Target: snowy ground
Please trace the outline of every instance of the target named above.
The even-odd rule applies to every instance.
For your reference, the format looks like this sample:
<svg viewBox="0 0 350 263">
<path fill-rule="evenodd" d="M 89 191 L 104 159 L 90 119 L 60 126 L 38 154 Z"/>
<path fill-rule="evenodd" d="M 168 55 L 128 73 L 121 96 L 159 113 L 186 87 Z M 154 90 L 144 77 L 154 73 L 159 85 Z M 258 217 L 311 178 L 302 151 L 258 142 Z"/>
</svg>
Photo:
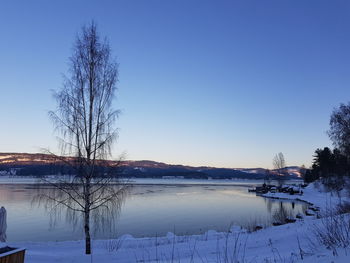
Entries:
<svg viewBox="0 0 350 263">
<path fill-rule="evenodd" d="M 282 193 L 271 193 L 263 194 L 263 196 L 273 198 L 293 200 L 293 199 L 298 200 L 305 201 L 309 203 L 311 203 L 318 207 L 320 207 L 322 211 L 323 210 L 333 206 L 339 203 L 340 200 L 342 195 L 345 196 L 346 194 L 347 193 L 343 193 L 339 196 L 335 194 L 332 192 L 326 192 L 323 187 L 322 184 L 318 183 L 317 184 L 313 183 L 307 187 L 303 189 L 302 188 L 303 194 L 301 195 L 297 194 L 293 195 Z"/>
<path fill-rule="evenodd" d="M 219 233 L 211 230 L 202 235 L 184 236 L 176 236 L 171 233 L 164 237 L 142 238 L 134 238 L 130 236 L 124 236 L 116 240 L 97 240 L 93 242 L 93 256 L 84 256 L 84 243 L 80 241 L 39 243 L 11 243 L 10 246 L 27 248 L 25 262 L 29 263 L 54 262 L 186 262 L 223 262 L 227 263 L 234 262 L 318 262 L 350 262 L 350 252 L 343 249 L 338 250 L 338 256 L 334 256 L 331 251 L 318 244 L 314 245 L 309 241 L 314 239 L 313 231 L 316 225 L 322 225 L 322 219 L 318 219 L 314 216 L 310 216 L 291 224 L 267 228 L 251 233 L 234 226 L 229 233 Z M 314 204 L 324 210 L 332 203 L 338 201 L 338 197 L 318 190 L 313 184 L 304 190 L 304 195 L 268 194 L 271 198 L 300 199 Z"/>
</svg>

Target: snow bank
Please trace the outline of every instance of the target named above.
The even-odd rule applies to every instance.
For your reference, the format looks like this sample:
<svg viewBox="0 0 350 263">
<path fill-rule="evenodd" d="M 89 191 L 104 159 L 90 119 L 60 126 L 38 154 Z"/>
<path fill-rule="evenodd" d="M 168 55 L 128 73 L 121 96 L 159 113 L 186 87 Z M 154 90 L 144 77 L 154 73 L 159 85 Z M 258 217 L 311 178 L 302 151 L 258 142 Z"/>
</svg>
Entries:
<svg viewBox="0 0 350 263">
<path fill-rule="evenodd" d="M 171 262 L 172 258 L 175 262 L 224 262 L 225 258 L 230 258 L 246 262 L 296 262 L 301 261 L 301 254 L 305 257 L 310 256 L 310 260 L 302 262 L 321 262 L 315 259 L 321 256 L 324 260 L 323 262 L 330 262 L 330 258 L 335 262 L 348 262 L 346 257 L 343 259 L 333 257 L 330 251 L 324 249 L 314 257 L 313 252 L 308 250 L 309 243 L 308 239 L 312 225 L 319 223 L 319 220 L 307 219 L 296 223 L 273 227 L 250 233 L 245 232 L 221 233 L 212 230 L 202 235 L 186 236 L 177 236 L 171 233 L 164 237 L 142 238 L 133 238 L 130 236 L 125 236 L 115 240 L 99 240 L 93 241 L 93 256 L 88 256 L 84 255 L 84 242 L 80 241 L 37 243 L 28 242 L 22 243 L 13 243 L 11 246 L 27 248 L 26 255 L 26 263 L 69 262 L 123 262 L 127 263 L 136 262 Z M 299 244 L 303 249 L 302 254 L 299 249 Z"/>
<path fill-rule="evenodd" d="M 303 193 L 302 195 L 298 194 L 291 195 L 287 193 L 271 193 L 263 194 L 262 196 L 270 198 L 284 199 L 293 200 L 303 201 L 314 205 L 318 207 L 322 210 L 328 209 L 339 203 L 340 198 L 344 197 L 346 193 L 341 193 L 339 196 L 332 192 L 326 192 L 321 184 L 315 183 L 311 183 L 306 188 L 302 189 Z M 340 200 L 345 200 L 346 199 L 342 199 Z"/>
</svg>

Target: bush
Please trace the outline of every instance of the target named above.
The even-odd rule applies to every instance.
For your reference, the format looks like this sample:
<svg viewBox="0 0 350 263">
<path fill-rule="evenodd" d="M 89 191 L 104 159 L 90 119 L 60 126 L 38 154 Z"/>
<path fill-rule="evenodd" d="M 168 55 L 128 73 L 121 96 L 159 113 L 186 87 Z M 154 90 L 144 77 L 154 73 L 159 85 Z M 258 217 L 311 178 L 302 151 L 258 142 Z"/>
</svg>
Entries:
<svg viewBox="0 0 350 263">
<path fill-rule="evenodd" d="M 350 215 L 345 213 L 339 214 L 339 210 L 334 211 L 329 211 L 326 216 L 321 219 L 320 225 L 315 225 L 313 230 L 318 243 L 333 251 L 333 254 L 337 255 L 337 249 L 342 248 L 350 248 Z M 349 209 L 349 206 L 344 206 L 343 208 Z"/>
<path fill-rule="evenodd" d="M 338 204 L 336 212 L 338 214 L 343 214 L 350 213 L 350 202 L 343 202 L 340 204 Z"/>
</svg>

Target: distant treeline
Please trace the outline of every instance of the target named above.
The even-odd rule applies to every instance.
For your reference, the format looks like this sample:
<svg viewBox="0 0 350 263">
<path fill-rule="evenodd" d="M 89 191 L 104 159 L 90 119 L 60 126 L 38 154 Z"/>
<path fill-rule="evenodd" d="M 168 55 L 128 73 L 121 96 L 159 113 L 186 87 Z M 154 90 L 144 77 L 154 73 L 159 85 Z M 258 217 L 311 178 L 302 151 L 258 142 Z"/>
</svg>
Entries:
<svg viewBox="0 0 350 263">
<path fill-rule="evenodd" d="M 161 178 L 164 176 L 182 177 L 192 179 L 207 179 L 211 178 L 216 179 L 230 179 L 234 178 L 243 179 L 266 179 L 268 175 L 264 174 L 243 172 L 235 169 L 219 168 L 209 168 L 198 170 L 191 169 L 184 167 L 174 167 L 170 166 L 157 168 L 158 167 L 139 167 L 124 165 L 117 168 L 115 171 L 119 176 L 124 177 L 149 178 Z M 0 171 L 5 171 L 9 174 L 21 176 L 35 176 L 56 175 L 75 174 L 75 170 L 70 166 L 51 164 L 44 164 L 18 165 L 10 164 L 12 165 L 0 164 Z M 110 169 L 110 167 L 101 167 L 98 168 L 100 174 L 103 174 L 104 169 Z M 276 179 L 276 175 L 270 174 L 267 178 L 271 180 Z M 291 179 L 296 177 L 285 177 Z"/>
<path fill-rule="evenodd" d="M 66 166 L 51 164 L 39 165 L 11 165 L 1 164 L 0 167 L 0 171 L 6 171 L 9 175 L 30 176 L 40 176 L 49 175 L 64 174 L 68 174 L 73 173 L 73 169 Z"/>
</svg>

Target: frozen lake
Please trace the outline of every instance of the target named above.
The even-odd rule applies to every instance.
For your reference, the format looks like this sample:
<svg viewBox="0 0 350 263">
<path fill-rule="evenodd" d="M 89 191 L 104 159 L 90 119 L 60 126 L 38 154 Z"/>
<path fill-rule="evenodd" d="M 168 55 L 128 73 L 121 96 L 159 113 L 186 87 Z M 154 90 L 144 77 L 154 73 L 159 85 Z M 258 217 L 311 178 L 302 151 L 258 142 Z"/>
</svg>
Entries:
<svg viewBox="0 0 350 263">
<path fill-rule="evenodd" d="M 130 189 L 130 193 L 126 198 L 114 227 L 94 231 L 93 238 L 98 239 L 113 238 L 125 234 L 130 234 L 136 237 L 149 236 L 161 236 L 173 231 L 177 234 L 195 234 L 202 233 L 210 229 L 221 231 L 226 231 L 231 224 L 242 226 L 259 223 L 269 226 L 273 221 L 272 217 L 275 212 L 284 209 L 293 214 L 302 213 L 306 210 L 307 205 L 300 202 L 292 202 L 267 199 L 257 196 L 253 193 L 247 193 L 249 188 L 264 182 L 256 180 L 189 180 L 179 179 L 175 180 L 159 179 L 139 179 L 133 181 L 134 186 Z M 8 213 L 8 227 L 7 231 L 8 241 L 58 241 L 83 239 L 82 224 L 75 224 L 65 212 L 55 216 L 43 207 L 32 202 L 33 197 L 37 194 L 37 189 L 45 190 L 45 186 L 36 184 L 34 179 L 7 179 L 1 178 L 0 183 L 0 206 L 4 206 Z"/>
</svg>

